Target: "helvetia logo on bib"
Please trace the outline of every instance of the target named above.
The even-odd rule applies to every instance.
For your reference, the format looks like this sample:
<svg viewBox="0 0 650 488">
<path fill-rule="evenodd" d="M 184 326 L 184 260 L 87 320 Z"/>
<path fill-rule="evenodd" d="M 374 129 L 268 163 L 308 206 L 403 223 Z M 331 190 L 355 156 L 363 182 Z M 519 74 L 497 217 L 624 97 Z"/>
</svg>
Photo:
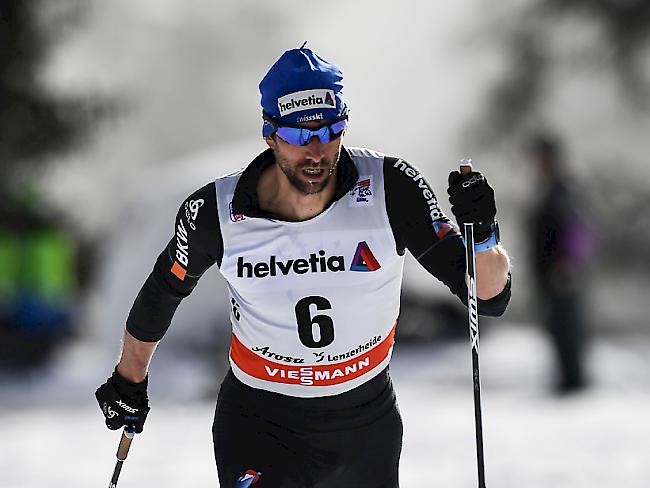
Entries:
<svg viewBox="0 0 650 488">
<path fill-rule="evenodd" d="M 272 254 L 267 261 L 255 262 L 248 262 L 241 255 L 237 259 L 237 265 L 236 274 L 238 278 L 261 278 L 269 276 L 286 276 L 290 274 L 322 273 L 327 272 L 339 272 L 347 270 L 344 255 L 336 255 L 328 256 L 324 250 L 320 250 L 316 253 L 311 253 L 308 257 L 283 260 Z M 378 270 L 381 266 L 365 241 L 360 241 L 357 246 L 349 271 L 369 272 Z"/>
</svg>

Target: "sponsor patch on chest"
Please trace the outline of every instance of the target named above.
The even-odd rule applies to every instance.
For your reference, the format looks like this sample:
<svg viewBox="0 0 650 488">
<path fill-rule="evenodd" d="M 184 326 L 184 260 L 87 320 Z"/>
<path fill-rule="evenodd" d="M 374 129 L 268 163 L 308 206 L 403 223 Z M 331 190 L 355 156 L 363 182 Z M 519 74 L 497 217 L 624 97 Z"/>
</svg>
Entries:
<svg viewBox="0 0 650 488">
<path fill-rule="evenodd" d="M 354 187 L 349 194 L 348 202 L 350 207 L 365 207 L 374 205 L 373 194 L 374 189 L 373 186 L 373 180 L 371 175 L 361 175 L 359 179 Z"/>
</svg>

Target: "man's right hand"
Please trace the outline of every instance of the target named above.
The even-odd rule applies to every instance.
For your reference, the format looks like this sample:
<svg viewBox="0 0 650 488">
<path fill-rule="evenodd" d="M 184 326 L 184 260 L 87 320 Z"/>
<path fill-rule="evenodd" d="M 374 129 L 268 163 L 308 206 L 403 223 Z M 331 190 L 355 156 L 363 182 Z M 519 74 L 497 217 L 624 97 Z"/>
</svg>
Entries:
<svg viewBox="0 0 650 488">
<path fill-rule="evenodd" d="M 136 433 L 141 433 L 148 413 L 150 409 L 147 393 L 148 378 L 139 383 L 134 383 L 127 380 L 120 375 L 116 369 L 110 378 L 96 390 L 95 396 L 104 415 L 107 427 L 112 430 L 116 430 L 123 426 L 128 425 L 132 426 Z"/>
</svg>

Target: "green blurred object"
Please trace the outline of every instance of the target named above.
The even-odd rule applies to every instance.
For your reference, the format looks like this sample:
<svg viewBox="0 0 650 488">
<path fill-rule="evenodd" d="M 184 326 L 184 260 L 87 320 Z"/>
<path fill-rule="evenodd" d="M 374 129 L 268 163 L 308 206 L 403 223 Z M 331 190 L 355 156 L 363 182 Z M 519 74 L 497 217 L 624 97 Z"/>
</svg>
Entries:
<svg viewBox="0 0 650 488">
<path fill-rule="evenodd" d="M 74 244 L 66 233 L 58 229 L 49 229 L 35 232 L 27 238 L 23 249 L 22 283 L 25 288 L 45 300 L 51 302 L 69 301 L 75 287 L 74 272 Z"/>
<path fill-rule="evenodd" d="M 15 288 L 20 272 L 20 240 L 16 235 L 0 230 L 0 303 L 5 302 L 15 294 Z"/>
<path fill-rule="evenodd" d="M 25 234 L 8 232 L 0 229 L 0 299 L 5 303 L 13 298 L 26 293 L 48 302 L 61 305 L 65 302 L 69 302 L 76 286 L 75 279 L 75 259 L 74 244 L 72 240 L 64 231 L 54 228 L 29 231 Z"/>
<path fill-rule="evenodd" d="M 3 199 L 5 206 L 1 209 L 0 230 L 0 369 L 32 368 L 46 363 L 57 346 L 72 336 L 74 302 L 77 292 L 76 242 L 48 206 L 39 200 L 38 195 L 24 189 Z"/>
</svg>

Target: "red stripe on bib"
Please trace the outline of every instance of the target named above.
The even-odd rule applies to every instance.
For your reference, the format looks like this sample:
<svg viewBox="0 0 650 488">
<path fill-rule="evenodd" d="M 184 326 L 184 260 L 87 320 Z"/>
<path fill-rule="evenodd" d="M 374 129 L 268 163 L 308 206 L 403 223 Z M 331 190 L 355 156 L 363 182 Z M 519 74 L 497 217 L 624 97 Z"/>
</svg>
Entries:
<svg viewBox="0 0 650 488">
<path fill-rule="evenodd" d="M 237 367 L 245 373 L 256 378 L 277 383 L 294 384 L 306 386 L 326 386 L 340 384 L 361 376 L 371 371 L 386 359 L 394 342 L 395 324 L 387 337 L 368 351 L 347 361 L 322 365 L 297 366 L 271 361 L 257 354 L 240 342 L 233 333 L 232 338 L 230 356 Z"/>
</svg>

